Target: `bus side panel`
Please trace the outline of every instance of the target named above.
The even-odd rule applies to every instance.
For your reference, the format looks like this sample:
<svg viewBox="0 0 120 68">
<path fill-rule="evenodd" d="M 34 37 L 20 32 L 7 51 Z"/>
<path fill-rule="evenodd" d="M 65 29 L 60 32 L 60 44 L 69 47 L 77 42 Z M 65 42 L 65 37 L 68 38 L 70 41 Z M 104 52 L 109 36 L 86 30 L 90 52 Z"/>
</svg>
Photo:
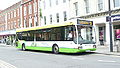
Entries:
<svg viewBox="0 0 120 68">
<path fill-rule="evenodd" d="M 35 41 L 37 42 L 31 41 L 21 41 L 19 42 L 18 43 L 18 48 L 21 48 L 22 47 L 22 43 L 26 43 L 25 44 L 26 49 L 35 50 L 48 51 L 52 51 L 52 46 L 55 44 L 57 44 L 59 48 L 59 52 L 73 53 L 81 52 L 85 52 L 91 50 L 89 51 L 94 51 L 97 49 L 95 48 L 91 48 L 94 46 L 90 45 L 88 45 L 90 46 L 84 49 L 78 49 L 78 45 L 77 45 L 72 41 Z M 90 47 L 90 48 L 89 49 L 89 47 Z"/>
</svg>

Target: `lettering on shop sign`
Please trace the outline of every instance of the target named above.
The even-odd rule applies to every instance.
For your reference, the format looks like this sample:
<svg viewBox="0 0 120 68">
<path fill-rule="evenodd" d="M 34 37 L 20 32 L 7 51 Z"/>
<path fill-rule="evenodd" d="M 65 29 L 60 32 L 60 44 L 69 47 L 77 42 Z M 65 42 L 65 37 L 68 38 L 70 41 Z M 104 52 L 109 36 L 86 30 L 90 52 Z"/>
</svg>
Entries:
<svg viewBox="0 0 120 68">
<path fill-rule="evenodd" d="M 93 21 L 81 20 L 78 19 L 77 22 L 77 24 L 84 25 L 93 25 Z"/>
<path fill-rule="evenodd" d="M 120 21 L 120 15 L 112 15 L 111 17 L 111 22 Z M 106 18 L 106 22 L 108 22 L 110 19 L 110 17 L 108 15 Z"/>
</svg>

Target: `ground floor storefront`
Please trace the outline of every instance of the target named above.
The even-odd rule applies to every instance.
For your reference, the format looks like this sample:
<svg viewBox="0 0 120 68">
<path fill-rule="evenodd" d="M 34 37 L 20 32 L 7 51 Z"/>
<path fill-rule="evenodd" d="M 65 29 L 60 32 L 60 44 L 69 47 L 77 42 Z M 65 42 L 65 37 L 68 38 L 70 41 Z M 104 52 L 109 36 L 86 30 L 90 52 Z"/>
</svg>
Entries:
<svg viewBox="0 0 120 68">
<path fill-rule="evenodd" d="M 1 42 L 0 43 L 6 44 L 9 45 L 13 45 L 15 41 L 16 35 L 16 31 L 14 30 L 10 30 L 8 31 L 1 31 L 0 34 L 0 38 Z"/>
<path fill-rule="evenodd" d="M 94 23 L 96 38 L 96 44 L 99 45 L 103 46 L 104 45 L 110 45 L 110 33 L 112 33 L 112 38 L 113 46 L 116 45 L 116 41 L 119 40 L 120 40 L 120 15 L 114 15 L 112 16 L 111 17 L 111 22 L 112 20 L 111 24 L 112 28 L 112 32 L 110 32 L 110 25 L 108 20 L 107 22 L 107 16 L 105 16 L 98 18 L 92 19 Z"/>
</svg>

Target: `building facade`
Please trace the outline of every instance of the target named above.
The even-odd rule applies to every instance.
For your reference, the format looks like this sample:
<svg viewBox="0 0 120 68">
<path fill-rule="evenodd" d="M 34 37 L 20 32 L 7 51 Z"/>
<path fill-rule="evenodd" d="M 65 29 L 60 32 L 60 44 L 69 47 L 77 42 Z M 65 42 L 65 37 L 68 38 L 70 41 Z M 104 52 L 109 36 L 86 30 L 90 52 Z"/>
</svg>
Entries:
<svg viewBox="0 0 120 68">
<path fill-rule="evenodd" d="M 39 4 L 40 3 L 39 9 L 41 10 L 40 13 L 40 17 L 41 15 L 40 20 L 41 20 L 40 23 L 41 21 L 41 26 L 46 25 L 55 24 L 59 23 L 63 23 L 67 21 L 69 18 L 69 7 L 70 9 L 69 5 L 70 7 L 69 0 L 40 0 Z"/>
<path fill-rule="evenodd" d="M 21 19 L 22 27 L 20 28 L 26 28 L 39 26 L 40 23 L 38 21 L 38 0 L 22 0 L 21 3 L 22 1 L 21 6 Z"/>
<path fill-rule="evenodd" d="M 79 17 L 85 19 L 92 20 L 94 24 L 96 35 L 96 43 L 99 45 L 109 45 L 110 43 L 110 34 L 108 16 L 109 16 L 108 11 L 109 6 L 107 5 L 109 4 L 108 1 L 109 0 L 91 0 L 93 1 L 87 0 L 70 0 L 70 6 L 74 8 L 71 8 L 70 10 L 71 18 L 72 16 L 75 17 Z M 111 10 L 112 10 L 111 12 L 112 16 L 111 14 L 112 28 L 112 33 L 113 45 L 114 45 L 116 40 L 119 39 L 119 35 L 120 23 L 119 24 L 120 20 L 120 0 L 110 0 Z"/>
<path fill-rule="evenodd" d="M 9 7 L 4 10 L 0 11 L 0 40 L 6 41 L 6 39 L 11 42 L 8 42 L 8 44 L 12 44 L 12 43 L 15 38 L 16 33 L 16 29 L 26 28 L 35 27 L 39 26 L 40 24 L 38 17 L 39 17 L 38 11 L 39 13 L 38 2 L 40 0 L 21 0 L 20 2 L 16 3 Z"/>
<path fill-rule="evenodd" d="M 11 44 L 11 41 L 12 43 L 15 38 L 16 30 L 14 30 L 20 28 L 21 21 L 19 20 L 21 20 L 20 15 L 20 9 L 21 1 L 17 3 L 16 3 L 2 11 L 1 10 L 0 17 L 0 39 L 7 43 L 7 44 Z M 8 41 L 10 42 L 7 42 Z"/>
<path fill-rule="evenodd" d="M 21 0 L 21 2 L 15 4 L 0 12 L 0 35 L 3 37 L 4 34 L 7 33 L 6 31 L 11 31 L 15 29 L 24 28 L 38 27 L 46 25 L 61 23 L 63 23 L 75 18 L 87 19 L 88 20 L 93 21 L 93 24 L 95 28 L 95 33 L 94 33 L 96 37 L 96 44 L 99 45 L 109 45 L 110 43 L 109 19 L 108 18 L 109 14 L 108 13 L 108 0 L 72 0 Z M 120 33 L 120 0 L 109 0 L 111 1 L 110 6 L 111 4 L 111 10 L 112 16 L 111 14 L 112 28 L 112 32 L 113 44 L 115 44 L 115 41 L 119 39 L 120 39 L 119 35 Z M 7 32 L 9 33 L 11 33 L 11 32 Z"/>
</svg>

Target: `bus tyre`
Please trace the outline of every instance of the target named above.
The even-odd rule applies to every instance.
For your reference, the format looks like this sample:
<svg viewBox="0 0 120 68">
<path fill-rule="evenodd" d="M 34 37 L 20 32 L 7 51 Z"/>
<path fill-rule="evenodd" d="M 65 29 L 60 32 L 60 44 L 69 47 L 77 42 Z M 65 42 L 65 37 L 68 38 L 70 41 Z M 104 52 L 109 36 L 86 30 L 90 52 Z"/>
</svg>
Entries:
<svg viewBox="0 0 120 68">
<path fill-rule="evenodd" d="M 26 44 L 22 44 L 22 50 L 25 51 L 26 50 L 25 45 Z"/>
<path fill-rule="evenodd" d="M 59 52 L 59 47 L 57 45 L 53 45 L 52 50 L 54 54 L 58 54 Z"/>
</svg>

